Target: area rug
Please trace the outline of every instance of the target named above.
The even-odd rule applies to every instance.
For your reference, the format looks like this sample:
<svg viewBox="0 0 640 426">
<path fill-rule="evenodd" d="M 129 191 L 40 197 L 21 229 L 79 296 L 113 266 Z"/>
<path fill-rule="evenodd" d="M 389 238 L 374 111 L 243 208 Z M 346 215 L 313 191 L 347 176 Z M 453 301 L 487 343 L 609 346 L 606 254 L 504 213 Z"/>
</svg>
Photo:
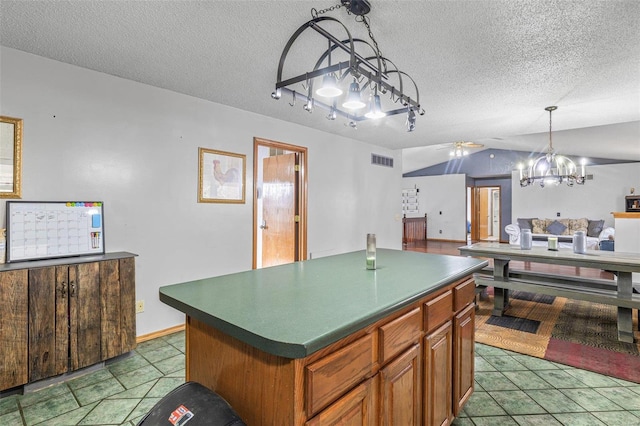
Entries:
<svg viewBox="0 0 640 426">
<path fill-rule="evenodd" d="M 640 384 L 640 344 L 619 342 L 617 338 L 617 307 L 607 305 L 516 291 L 511 292 L 510 307 L 502 317 L 491 316 L 493 305 L 492 288 L 487 288 L 486 293 L 480 296 L 476 316 L 476 341 L 488 345 L 607 375 L 634 382 Z M 640 339 L 637 315 L 634 311 L 634 327 L 636 340 Z"/>
</svg>

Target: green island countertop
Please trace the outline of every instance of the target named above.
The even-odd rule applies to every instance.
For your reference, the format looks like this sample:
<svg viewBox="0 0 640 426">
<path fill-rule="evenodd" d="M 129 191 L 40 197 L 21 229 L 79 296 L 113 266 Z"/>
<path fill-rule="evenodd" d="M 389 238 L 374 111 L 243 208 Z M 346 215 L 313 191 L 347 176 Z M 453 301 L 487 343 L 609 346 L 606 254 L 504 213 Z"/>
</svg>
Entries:
<svg viewBox="0 0 640 426">
<path fill-rule="evenodd" d="M 265 352 L 288 358 L 303 358 L 328 345 L 451 283 L 487 266 L 487 261 L 467 257 L 440 255 L 385 249 L 377 249 L 377 270 L 366 270 L 365 251 L 360 251 L 177 284 L 164 286 L 159 289 L 161 301 L 188 315 Z"/>
</svg>

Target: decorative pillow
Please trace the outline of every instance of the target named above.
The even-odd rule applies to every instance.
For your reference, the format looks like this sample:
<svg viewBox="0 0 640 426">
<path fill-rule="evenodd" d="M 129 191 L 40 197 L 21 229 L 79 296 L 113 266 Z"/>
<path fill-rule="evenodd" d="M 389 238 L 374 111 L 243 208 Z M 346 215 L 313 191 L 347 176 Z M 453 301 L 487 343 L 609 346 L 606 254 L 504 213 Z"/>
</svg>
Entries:
<svg viewBox="0 0 640 426">
<path fill-rule="evenodd" d="M 567 228 L 565 225 L 560 222 L 556 220 L 547 227 L 547 229 L 548 233 L 556 235 L 561 235 Z"/>
<path fill-rule="evenodd" d="M 538 219 L 536 218 L 519 218 L 518 217 L 517 222 L 521 230 L 526 229 L 530 229 L 530 231 L 533 227 L 532 222 L 533 219 Z"/>
<path fill-rule="evenodd" d="M 569 231 L 571 231 L 570 226 L 570 219 L 557 219 L 558 223 L 559 222 L 566 227 L 565 228 L 561 235 L 574 235 Z M 548 228 L 549 224 L 548 226 L 547 224 L 547 230 Z"/>
<path fill-rule="evenodd" d="M 588 223 L 587 232 L 587 236 L 592 237 L 599 237 L 599 235 L 602 231 L 604 226 L 604 220 L 589 220 Z"/>
<path fill-rule="evenodd" d="M 580 231 L 584 231 L 586 234 L 588 226 L 588 222 L 589 222 L 587 218 L 581 218 L 579 219 L 570 219 L 569 222 L 569 235 L 573 235 L 575 232 Z"/>
<path fill-rule="evenodd" d="M 546 220 L 544 219 L 532 219 L 532 233 L 535 234 L 542 234 L 546 233 Z"/>
</svg>

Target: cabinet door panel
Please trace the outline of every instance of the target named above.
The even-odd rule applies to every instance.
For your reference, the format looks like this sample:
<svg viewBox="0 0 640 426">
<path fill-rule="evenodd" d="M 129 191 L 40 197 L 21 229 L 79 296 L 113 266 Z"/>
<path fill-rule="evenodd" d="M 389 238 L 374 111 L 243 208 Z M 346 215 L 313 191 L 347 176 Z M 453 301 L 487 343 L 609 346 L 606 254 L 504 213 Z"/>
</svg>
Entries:
<svg viewBox="0 0 640 426">
<path fill-rule="evenodd" d="M 454 363 L 453 376 L 454 380 L 453 409 L 453 414 L 457 417 L 474 390 L 474 355 L 475 306 L 471 304 L 454 318 Z"/>
<path fill-rule="evenodd" d="M 306 426 L 372 426 L 376 424 L 375 407 L 375 392 L 372 383 L 375 379 L 370 379 L 355 388 L 312 419 L 306 422 Z"/>
<path fill-rule="evenodd" d="M 55 374 L 61 374 L 68 371 L 69 367 L 69 317 L 68 313 L 69 305 L 69 300 L 68 296 L 69 290 L 69 274 L 67 266 L 55 267 L 56 280 L 55 285 L 56 289 L 55 306 L 55 345 L 56 349 L 55 368 Z"/>
<path fill-rule="evenodd" d="M 121 338 L 121 353 L 132 351 L 136 346 L 136 325 L 135 302 L 135 258 L 127 258 L 119 260 L 120 275 L 119 273 L 121 296 L 121 328 L 120 332 Z"/>
<path fill-rule="evenodd" d="M 95 262 L 69 266 L 70 306 L 71 330 L 72 339 L 71 352 L 71 366 L 72 370 L 85 367 L 101 361 L 101 317 L 99 271 L 100 262 Z"/>
<path fill-rule="evenodd" d="M 28 280 L 27 269 L 0 273 L 0 357 L 3 366 L 0 370 L 0 391 L 27 383 L 28 379 L 28 328 L 27 324 L 28 318 Z"/>
<path fill-rule="evenodd" d="M 423 406 L 425 411 L 425 425 L 450 425 L 452 411 L 452 325 L 450 320 L 425 338 L 425 377 Z"/>
<path fill-rule="evenodd" d="M 55 337 L 56 306 L 55 302 L 56 294 L 55 267 L 33 269 L 29 270 L 29 304 L 29 381 L 34 381 L 56 375 L 56 350 Z"/>
<path fill-rule="evenodd" d="M 102 359 L 105 360 L 122 354 L 122 345 L 120 331 L 122 329 L 121 320 L 121 301 L 120 296 L 121 292 L 119 274 L 119 262 L 115 260 L 100 262 L 100 282 L 99 286 L 100 290 L 101 315 Z"/>
<path fill-rule="evenodd" d="M 381 426 L 404 426 L 419 425 L 421 416 L 420 410 L 421 396 L 421 356 L 420 345 L 416 344 L 380 371 L 381 383 L 380 408 Z"/>
</svg>

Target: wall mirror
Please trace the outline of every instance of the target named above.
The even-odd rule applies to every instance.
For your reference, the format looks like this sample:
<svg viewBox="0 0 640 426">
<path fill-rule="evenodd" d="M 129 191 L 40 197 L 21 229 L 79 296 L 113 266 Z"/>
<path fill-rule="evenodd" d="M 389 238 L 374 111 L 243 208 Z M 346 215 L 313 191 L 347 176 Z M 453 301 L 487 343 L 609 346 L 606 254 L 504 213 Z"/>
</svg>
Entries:
<svg viewBox="0 0 640 426">
<path fill-rule="evenodd" d="M 21 198 L 21 162 L 22 140 L 22 119 L 3 116 L 0 116 L 0 198 Z"/>
</svg>

